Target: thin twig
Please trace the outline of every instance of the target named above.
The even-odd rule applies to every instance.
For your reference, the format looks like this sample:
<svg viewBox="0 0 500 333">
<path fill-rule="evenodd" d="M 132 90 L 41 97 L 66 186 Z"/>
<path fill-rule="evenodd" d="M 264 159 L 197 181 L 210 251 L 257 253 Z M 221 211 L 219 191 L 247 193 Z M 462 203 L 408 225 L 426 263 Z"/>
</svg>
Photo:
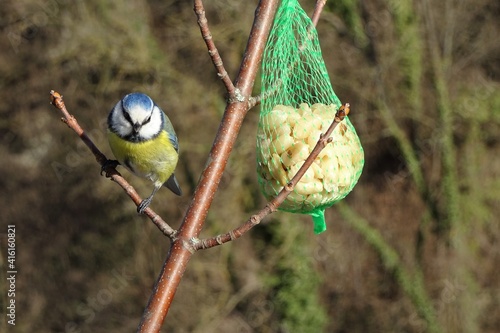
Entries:
<svg viewBox="0 0 500 333">
<path fill-rule="evenodd" d="M 313 25 L 316 27 L 319 20 L 319 18 L 324 7 L 327 1 L 328 0 L 317 0 L 312 18 Z"/>
<path fill-rule="evenodd" d="M 51 104 L 53 105 L 62 112 L 63 116 L 61 120 L 77 133 L 77 134 L 94 155 L 97 161 L 101 166 L 106 174 L 106 176 L 121 186 L 129 197 L 133 200 L 136 205 L 140 204 L 142 200 L 135 190 L 121 175 L 108 161 L 107 157 L 102 153 L 88 136 L 79 124 L 74 116 L 70 114 L 67 110 L 61 94 L 51 89 L 50 94 Z M 144 212 L 159 229 L 167 236 L 172 239 L 175 239 L 176 231 L 172 228 L 157 214 L 150 208 L 147 208 Z"/>
<path fill-rule="evenodd" d="M 325 133 L 321 135 L 317 143 L 311 153 L 289 183 L 285 186 L 283 188 L 277 196 L 272 200 L 260 211 L 256 214 L 252 216 L 244 223 L 238 227 L 224 234 L 221 234 L 210 238 L 194 241 L 195 250 L 206 249 L 220 245 L 239 238 L 255 226 L 261 222 L 264 217 L 276 211 L 286 198 L 294 189 L 294 188 L 322 150 L 334 139 L 330 136 L 336 127 L 350 112 L 350 104 L 345 102 L 337 111 L 334 120 Z"/>
<path fill-rule="evenodd" d="M 221 57 L 216 47 L 211 33 L 208 25 L 208 21 L 205 14 L 205 11 L 202 0 L 194 0 L 194 10 L 198 18 L 198 23 L 203 38 L 208 48 L 208 52 L 217 71 L 217 74 L 224 84 L 230 97 L 233 96 L 235 92 L 235 88 L 225 68 Z"/>
</svg>

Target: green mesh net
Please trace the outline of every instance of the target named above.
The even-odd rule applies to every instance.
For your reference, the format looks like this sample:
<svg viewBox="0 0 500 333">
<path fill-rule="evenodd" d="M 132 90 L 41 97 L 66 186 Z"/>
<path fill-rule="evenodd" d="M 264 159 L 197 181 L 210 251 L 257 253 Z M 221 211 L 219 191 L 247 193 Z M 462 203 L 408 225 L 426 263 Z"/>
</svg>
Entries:
<svg viewBox="0 0 500 333">
<path fill-rule="evenodd" d="M 297 0 L 283 0 L 279 8 L 264 52 L 262 70 L 262 99 L 257 140 L 257 171 L 261 191 L 269 200 L 275 197 L 292 178 L 307 158 L 321 136 L 330 126 L 341 103 L 333 90 L 322 56 L 317 33 L 310 19 L 300 6 Z M 315 234 L 326 230 L 324 210 L 345 197 L 352 189 L 359 179 L 364 163 L 364 153 L 355 130 L 347 116 L 335 129 L 332 135 L 333 141 L 325 147 L 279 209 L 288 212 L 310 214 L 313 218 Z"/>
</svg>

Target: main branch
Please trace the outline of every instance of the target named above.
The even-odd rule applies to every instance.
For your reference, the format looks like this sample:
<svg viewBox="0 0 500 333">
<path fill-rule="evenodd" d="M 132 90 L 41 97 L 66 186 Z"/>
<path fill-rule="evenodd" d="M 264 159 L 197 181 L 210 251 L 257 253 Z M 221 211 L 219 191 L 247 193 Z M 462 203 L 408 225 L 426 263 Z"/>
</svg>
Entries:
<svg viewBox="0 0 500 333">
<path fill-rule="evenodd" d="M 174 241 L 155 286 L 138 328 L 138 332 L 159 332 L 183 274 L 194 250 L 191 240 L 196 239 L 201 231 L 233 146 L 240 128 L 248 109 L 248 99 L 251 93 L 261 60 L 265 44 L 267 40 L 278 4 L 278 0 L 261 0 L 256 9 L 254 21 L 245 53 L 235 85 L 235 92 L 227 106 L 220 126 L 205 167 L 185 217 L 179 230 L 178 238 Z"/>
</svg>

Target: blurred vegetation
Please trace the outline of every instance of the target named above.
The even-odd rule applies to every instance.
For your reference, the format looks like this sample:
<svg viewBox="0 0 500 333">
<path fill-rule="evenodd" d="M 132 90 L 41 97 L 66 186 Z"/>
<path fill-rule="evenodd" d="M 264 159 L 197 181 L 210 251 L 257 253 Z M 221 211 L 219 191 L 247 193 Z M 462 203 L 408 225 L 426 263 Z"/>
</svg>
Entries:
<svg viewBox="0 0 500 333">
<path fill-rule="evenodd" d="M 164 331 L 197 332 L 497 332 L 500 322 L 500 207 L 500 45 L 498 41 L 500 4 L 494 0 L 353 1 L 329 1 L 317 26 L 324 56 L 336 94 L 353 105 L 351 118 L 365 148 L 366 166 L 359 183 L 342 204 L 327 210 L 328 231 L 316 237 L 309 217 L 279 213 L 236 242 L 196 254 L 191 261 L 165 323 Z M 135 330 L 170 244 L 148 220 L 136 214 L 132 203 L 116 185 L 99 175 L 99 167 L 77 137 L 58 120 L 60 116 L 48 102 L 51 88 L 63 94 L 68 108 L 103 152 L 112 157 L 105 138 L 105 119 L 110 108 L 128 91 L 146 91 L 170 116 L 180 140 L 181 154 L 177 174 L 186 196 L 177 197 L 160 190 L 151 206 L 176 228 L 179 224 L 203 167 L 225 105 L 225 91 L 214 72 L 189 1 L 66 1 L 6 0 L 0 7 L 0 106 L 0 176 L 1 308 L 6 309 L 5 261 L 6 224 L 17 225 L 17 318 L 15 332 L 123 332 Z M 202 235 L 210 236 L 236 226 L 265 204 L 257 188 L 254 157 L 258 112 L 257 108 L 248 114 Z M 231 77 L 235 77 L 246 43 L 257 1 L 206 1 L 207 15 L 214 39 Z M 145 196 L 152 185 L 123 171 L 124 176 Z M 1 315 L 0 331 L 12 330 Z M 300 2 L 311 13 L 314 1 Z"/>
</svg>

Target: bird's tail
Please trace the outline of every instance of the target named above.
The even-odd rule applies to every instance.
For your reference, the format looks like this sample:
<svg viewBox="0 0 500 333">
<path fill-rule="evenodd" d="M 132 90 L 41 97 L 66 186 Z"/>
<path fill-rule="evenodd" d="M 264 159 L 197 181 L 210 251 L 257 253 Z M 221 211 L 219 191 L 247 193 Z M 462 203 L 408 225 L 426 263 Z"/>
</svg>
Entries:
<svg viewBox="0 0 500 333">
<path fill-rule="evenodd" d="M 177 195 L 181 196 L 182 194 L 182 190 L 181 190 L 178 182 L 174 174 L 172 174 L 169 178 L 164 184 L 164 185 L 174 193 Z"/>
</svg>

